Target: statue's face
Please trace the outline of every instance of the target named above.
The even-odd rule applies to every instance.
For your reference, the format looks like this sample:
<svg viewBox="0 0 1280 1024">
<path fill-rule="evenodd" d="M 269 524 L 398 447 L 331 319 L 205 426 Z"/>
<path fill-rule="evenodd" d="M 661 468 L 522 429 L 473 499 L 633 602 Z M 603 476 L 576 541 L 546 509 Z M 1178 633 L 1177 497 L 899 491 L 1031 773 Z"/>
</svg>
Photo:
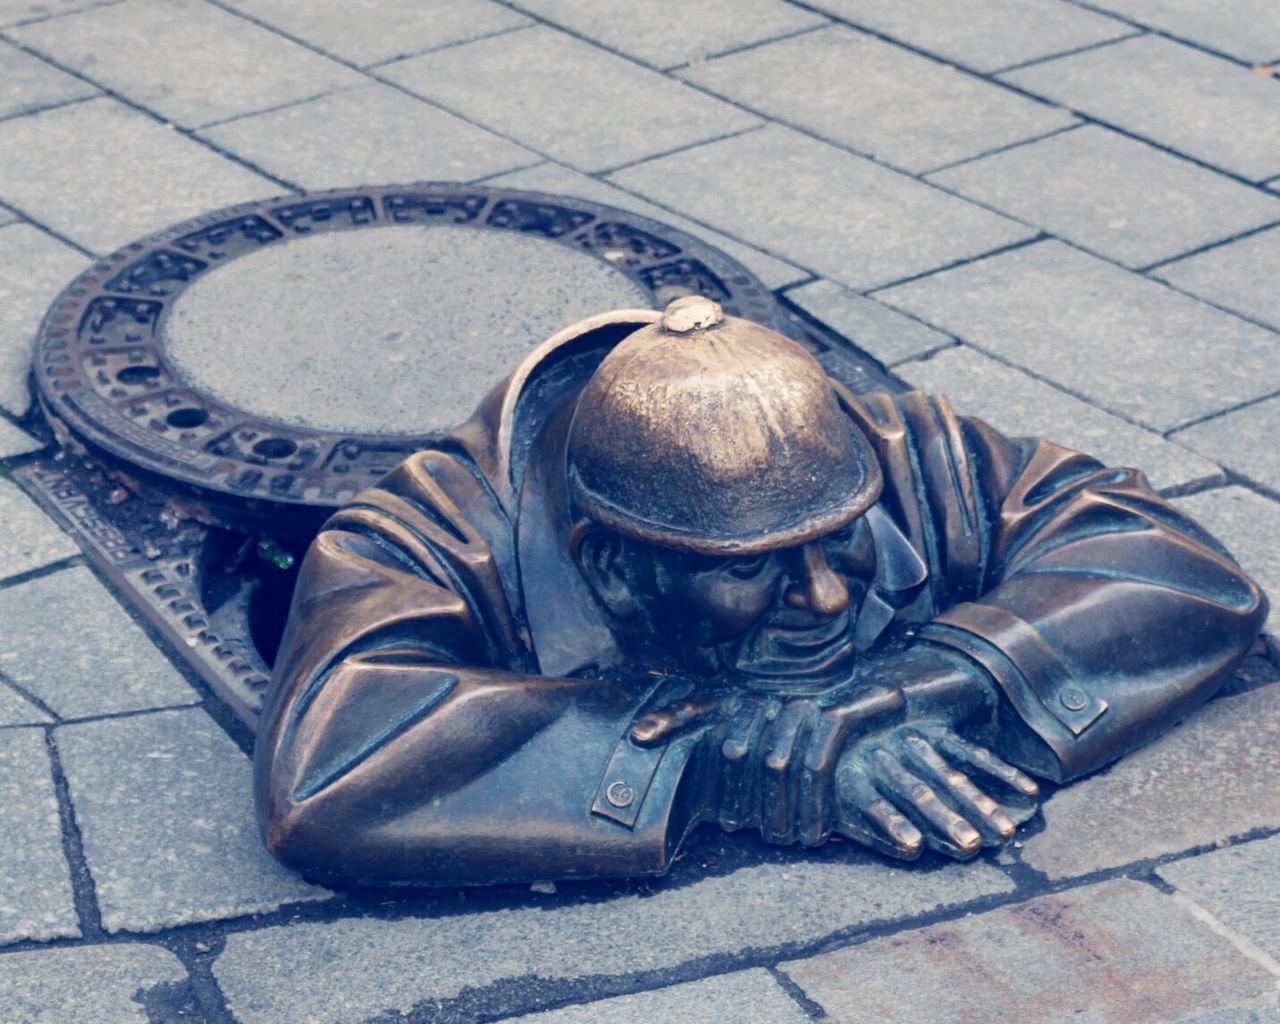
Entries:
<svg viewBox="0 0 1280 1024">
<path fill-rule="evenodd" d="M 744 685 L 798 685 L 835 679 L 854 660 L 853 625 L 875 570 L 875 545 L 865 517 L 839 531 L 812 542 L 751 557 L 715 558 L 647 548 L 653 561 L 650 612 L 665 644 L 677 647 L 672 653 L 694 670 L 730 678 Z"/>
</svg>

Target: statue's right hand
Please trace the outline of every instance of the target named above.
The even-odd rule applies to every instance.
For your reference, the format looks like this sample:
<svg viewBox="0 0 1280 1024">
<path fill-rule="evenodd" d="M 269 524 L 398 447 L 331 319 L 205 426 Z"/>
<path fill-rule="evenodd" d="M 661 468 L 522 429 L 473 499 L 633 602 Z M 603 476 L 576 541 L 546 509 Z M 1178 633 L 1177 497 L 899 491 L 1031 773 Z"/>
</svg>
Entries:
<svg viewBox="0 0 1280 1024">
<path fill-rule="evenodd" d="M 984 846 L 1000 846 L 1012 838 L 1017 825 L 1035 814 L 1039 789 L 1033 779 L 987 750 L 964 739 L 942 725 L 909 724 L 851 746 L 841 759 L 836 781 L 841 820 L 836 831 L 897 859 L 914 859 L 925 847 L 956 859 L 969 859 Z"/>
</svg>

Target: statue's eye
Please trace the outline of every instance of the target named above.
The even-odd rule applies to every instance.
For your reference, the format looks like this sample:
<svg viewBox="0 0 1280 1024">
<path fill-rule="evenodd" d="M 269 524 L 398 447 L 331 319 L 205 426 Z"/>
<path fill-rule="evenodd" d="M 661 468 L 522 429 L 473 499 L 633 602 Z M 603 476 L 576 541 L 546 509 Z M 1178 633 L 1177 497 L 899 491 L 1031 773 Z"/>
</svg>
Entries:
<svg viewBox="0 0 1280 1024">
<path fill-rule="evenodd" d="M 847 547 L 853 540 L 856 530 L 856 521 L 855 521 L 829 535 L 827 542 L 837 547 Z"/>
<path fill-rule="evenodd" d="M 734 559 L 724 567 L 729 574 L 738 579 L 751 579 L 760 575 L 769 560 L 769 556 L 765 554 L 754 558 Z"/>
</svg>

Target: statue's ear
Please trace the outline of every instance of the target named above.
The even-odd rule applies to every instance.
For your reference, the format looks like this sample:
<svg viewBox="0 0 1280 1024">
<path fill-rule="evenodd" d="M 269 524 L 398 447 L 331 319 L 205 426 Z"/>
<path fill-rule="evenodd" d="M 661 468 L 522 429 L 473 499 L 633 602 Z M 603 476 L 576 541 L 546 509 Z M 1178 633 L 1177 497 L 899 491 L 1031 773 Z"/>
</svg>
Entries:
<svg viewBox="0 0 1280 1024">
<path fill-rule="evenodd" d="M 586 520 L 580 520 L 571 530 L 569 538 L 570 551 L 582 575 L 599 603 L 615 618 L 624 619 L 633 616 L 639 608 L 639 602 L 628 571 L 626 542 L 615 532 Z"/>
</svg>

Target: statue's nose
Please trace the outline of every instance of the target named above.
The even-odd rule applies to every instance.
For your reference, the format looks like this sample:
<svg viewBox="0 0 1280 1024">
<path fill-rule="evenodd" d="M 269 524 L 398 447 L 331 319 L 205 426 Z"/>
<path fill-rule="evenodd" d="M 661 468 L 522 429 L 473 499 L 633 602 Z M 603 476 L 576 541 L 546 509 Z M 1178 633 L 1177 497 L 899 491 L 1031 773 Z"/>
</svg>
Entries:
<svg viewBox="0 0 1280 1024">
<path fill-rule="evenodd" d="M 804 545 L 801 554 L 801 571 L 798 579 L 788 586 L 784 598 L 788 606 L 806 609 L 825 618 L 832 618 L 845 610 L 849 602 L 849 591 L 847 582 L 841 574 L 832 569 L 827 560 L 823 546 L 819 541 Z"/>
</svg>

